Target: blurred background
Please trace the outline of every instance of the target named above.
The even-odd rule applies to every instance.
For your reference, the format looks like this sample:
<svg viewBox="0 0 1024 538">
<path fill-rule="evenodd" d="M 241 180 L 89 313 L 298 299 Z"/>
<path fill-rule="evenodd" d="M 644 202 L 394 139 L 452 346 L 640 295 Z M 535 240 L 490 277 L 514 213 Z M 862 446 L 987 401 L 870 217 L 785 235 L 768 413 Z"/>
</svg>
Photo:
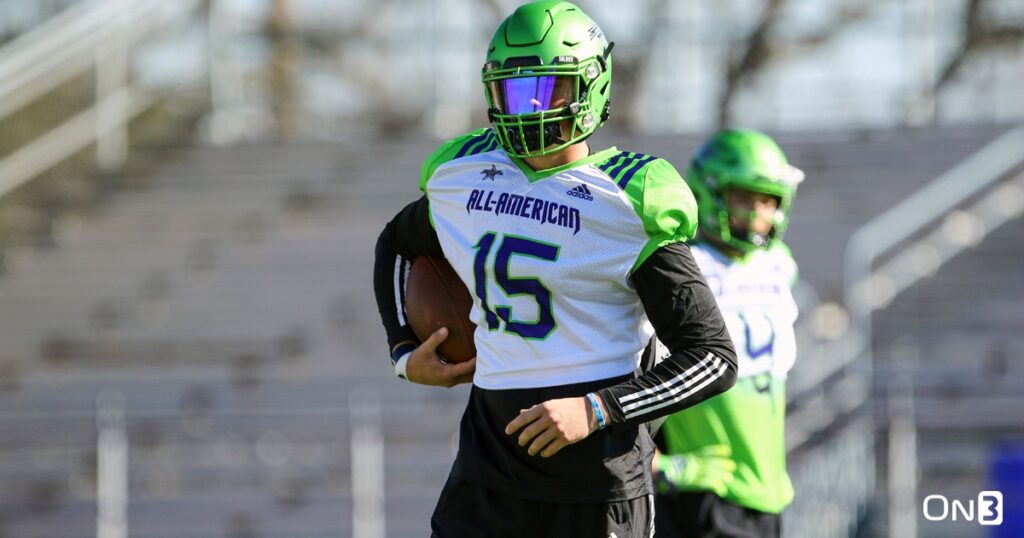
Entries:
<svg viewBox="0 0 1024 538">
<path fill-rule="evenodd" d="M 479 73 L 486 44 L 498 22 L 521 2 L 506 0 L 0 0 L 0 537 L 422 537 L 454 454 L 457 426 L 468 391 L 423 388 L 393 378 L 371 288 L 372 251 L 381 226 L 416 196 L 419 163 L 444 138 L 486 125 Z M 797 499 L 785 514 L 784 532 L 790 537 L 1024 537 L 1024 112 L 1024 0 L 579 0 L 616 44 L 613 117 L 594 142 L 662 155 L 683 171 L 699 142 L 723 124 L 770 132 L 808 177 L 797 197 L 788 239 L 801 268 L 798 364 L 791 374 L 788 443 Z M 969 520 L 927 522 L 920 507 L 928 494 L 968 503 L 989 488 L 1004 492 L 1004 525 L 990 528 Z"/>
</svg>

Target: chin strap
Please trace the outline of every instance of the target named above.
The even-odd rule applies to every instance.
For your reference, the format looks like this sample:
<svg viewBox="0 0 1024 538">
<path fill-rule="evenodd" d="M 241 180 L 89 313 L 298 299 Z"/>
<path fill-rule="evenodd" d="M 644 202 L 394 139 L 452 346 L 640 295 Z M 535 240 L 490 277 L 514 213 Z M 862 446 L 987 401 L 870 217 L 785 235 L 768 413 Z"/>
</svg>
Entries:
<svg viewBox="0 0 1024 538">
<path fill-rule="evenodd" d="M 546 140 L 550 139 L 552 142 L 552 144 L 563 144 L 566 142 L 561 138 L 562 132 L 560 124 L 553 124 L 545 126 L 544 138 Z"/>
</svg>

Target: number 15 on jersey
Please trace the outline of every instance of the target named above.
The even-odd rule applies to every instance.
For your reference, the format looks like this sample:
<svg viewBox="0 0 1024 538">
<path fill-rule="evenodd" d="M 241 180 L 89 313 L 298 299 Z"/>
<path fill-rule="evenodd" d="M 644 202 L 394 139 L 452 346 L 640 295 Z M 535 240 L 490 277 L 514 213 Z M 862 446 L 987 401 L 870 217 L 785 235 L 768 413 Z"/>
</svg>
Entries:
<svg viewBox="0 0 1024 538">
<path fill-rule="evenodd" d="M 523 256 L 554 262 L 558 258 L 560 247 L 555 245 L 516 235 L 487 232 L 479 239 L 474 248 L 477 252 L 474 258 L 474 291 L 480 301 L 488 330 L 499 330 L 503 323 L 505 331 L 527 339 L 545 339 L 555 330 L 556 324 L 552 310 L 551 290 L 536 276 L 510 276 L 509 266 L 513 256 Z M 487 279 L 490 275 L 508 298 L 519 296 L 532 296 L 538 307 L 537 321 L 524 321 L 514 317 L 511 306 L 502 304 L 490 305 L 487 292 Z M 488 266 L 490 254 L 499 238 L 500 242 L 492 259 Z"/>
</svg>

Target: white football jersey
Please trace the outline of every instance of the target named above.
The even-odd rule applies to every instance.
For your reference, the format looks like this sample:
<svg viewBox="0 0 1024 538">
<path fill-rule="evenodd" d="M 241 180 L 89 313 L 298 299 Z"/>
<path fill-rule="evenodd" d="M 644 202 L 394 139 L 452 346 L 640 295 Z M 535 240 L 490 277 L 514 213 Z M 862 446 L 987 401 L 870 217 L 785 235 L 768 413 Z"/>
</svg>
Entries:
<svg viewBox="0 0 1024 538">
<path fill-rule="evenodd" d="M 449 153 L 426 163 L 422 185 L 430 202 L 431 219 L 446 257 L 474 297 L 471 319 L 476 325 L 475 340 L 478 355 L 474 384 L 487 389 L 531 388 L 585 382 L 633 373 L 653 332 L 629 278 L 633 269 L 660 245 L 687 240 L 692 236 L 696 213 L 691 192 L 670 164 L 654 157 L 608 149 L 561 168 L 536 173 L 511 159 L 500 148 L 474 153 L 471 147 L 483 150 L 495 147 L 490 130 L 480 130 L 438 150 Z"/>
<path fill-rule="evenodd" d="M 786 246 L 776 243 L 772 248 L 755 250 L 738 260 L 726 256 L 706 243 L 698 243 L 690 246 L 694 256 L 714 295 L 732 338 L 738 361 L 738 379 L 766 373 L 777 379 L 785 379 L 796 358 L 794 326 L 799 311 L 791 291 L 797 276 L 797 266 Z M 665 354 L 664 346 L 659 347 L 659 357 Z"/>
</svg>

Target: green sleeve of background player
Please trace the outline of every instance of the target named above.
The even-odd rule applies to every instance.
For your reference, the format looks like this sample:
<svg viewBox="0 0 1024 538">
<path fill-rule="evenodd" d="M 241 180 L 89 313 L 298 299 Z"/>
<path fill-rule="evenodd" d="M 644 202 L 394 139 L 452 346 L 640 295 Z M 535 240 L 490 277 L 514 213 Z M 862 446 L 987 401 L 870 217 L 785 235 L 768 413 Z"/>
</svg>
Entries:
<svg viewBox="0 0 1024 538">
<path fill-rule="evenodd" d="M 685 182 L 673 166 L 663 159 L 655 159 L 647 165 L 629 181 L 624 190 L 643 224 L 648 240 L 636 260 L 631 270 L 635 270 L 657 249 L 668 244 L 687 241 L 694 236 L 697 224 L 697 206 L 694 196 Z"/>
</svg>

